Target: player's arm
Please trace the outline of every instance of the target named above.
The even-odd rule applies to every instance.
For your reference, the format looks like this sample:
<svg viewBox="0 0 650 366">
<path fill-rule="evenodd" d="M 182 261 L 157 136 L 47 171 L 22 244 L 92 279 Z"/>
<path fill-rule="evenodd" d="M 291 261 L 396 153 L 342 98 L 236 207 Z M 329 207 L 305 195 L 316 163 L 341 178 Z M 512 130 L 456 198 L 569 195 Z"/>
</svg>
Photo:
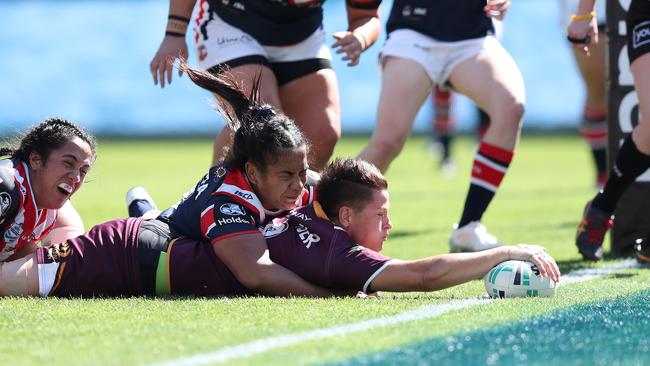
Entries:
<svg viewBox="0 0 650 366">
<path fill-rule="evenodd" d="M 346 53 L 342 60 L 349 61 L 348 66 L 356 66 L 359 62 L 360 54 L 371 46 L 377 39 L 380 33 L 381 25 L 379 18 L 379 1 L 350 0 L 346 0 L 346 7 L 348 18 L 348 30 L 334 33 L 333 36 L 336 41 L 331 47 L 337 49 L 335 53 Z"/>
<path fill-rule="evenodd" d="M 593 12 L 595 0 L 581 0 L 578 5 L 576 12 L 573 16 L 567 30 L 567 37 L 569 41 L 573 43 L 574 47 L 581 49 L 588 54 L 588 47 L 593 44 L 598 43 L 598 31 L 597 20 L 594 12 Z"/>
<path fill-rule="evenodd" d="M 182 58 L 187 59 L 188 55 L 188 50 L 185 36 L 196 0 L 170 0 L 169 12 L 165 30 L 165 35 L 157 52 L 150 63 L 150 69 L 155 85 L 160 84 L 162 89 L 165 85 L 166 78 L 169 85 L 172 81 L 173 63 L 175 59 Z M 179 77 L 182 73 L 179 69 Z"/>
<path fill-rule="evenodd" d="M 555 281 L 559 281 L 560 272 L 555 261 L 546 251 L 543 247 L 531 245 L 519 245 L 495 248 L 490 250 L 472 253 L 462 253 L 444 254 L 418 260 L 405 261 L 397 260 L 390 261 L 388 267 L 384 270 L 371 282 L 371 291 L 432 291 L 442 289 L 467 282 L 485 275 L 489 270 L 499 263 L 512 259 L 532 261 L 540 270 L 540 276 L 549 277 Z"/>
<path fill-rule="evenodd" d="M 332 291 L 310 284 L 289 270 L 271 261 L 266 242 L 260 233 L 249 233 L 219 240 L 215 242 L 213 246 L 216 254 L 226 265 L 235 276 L 239 282 L 249 289 L 266 295 L 281 296 L 295 295 L 300 296 L 333 296 Z"/>
<path fill-rule="evenodd" d="M 67 201 L 62 208 L 58 210 L 55 226 L 52 230 L 42 241 L 43 244 L 63 243 L 67 240 L 78 236 L 84 234 L 85 231 L 82 219 L 70 201 Z"/>
</svg>

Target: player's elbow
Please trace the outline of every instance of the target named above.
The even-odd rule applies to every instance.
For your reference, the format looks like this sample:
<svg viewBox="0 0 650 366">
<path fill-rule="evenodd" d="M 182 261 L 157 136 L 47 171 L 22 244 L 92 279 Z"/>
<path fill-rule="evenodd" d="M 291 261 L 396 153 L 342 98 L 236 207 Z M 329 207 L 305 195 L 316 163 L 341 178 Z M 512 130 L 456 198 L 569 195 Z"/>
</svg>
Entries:
<svg viewBox="0 0 650 366">
<path fill-rule="evenodd" d="M 422 275 L 422 287 L 424 291 L 435 291 L 443 289 L 449 287 L 448 275 L 448 271 L 443 270 L 448 267 L 442 263 L 442 265 L 433 267 L 425 271 Z"/>
<path fill-rule="evenodd" d="M 238 281 L 247 288 L 255 292 L 261 293 L 265 293 L 268 288 L 272 286 L 273 282 L 273 277 L 270 270 L 266 265 L 259 263 L 253 266 L 252 266 L 245 271 L 236 275 Z"/>
</svg>

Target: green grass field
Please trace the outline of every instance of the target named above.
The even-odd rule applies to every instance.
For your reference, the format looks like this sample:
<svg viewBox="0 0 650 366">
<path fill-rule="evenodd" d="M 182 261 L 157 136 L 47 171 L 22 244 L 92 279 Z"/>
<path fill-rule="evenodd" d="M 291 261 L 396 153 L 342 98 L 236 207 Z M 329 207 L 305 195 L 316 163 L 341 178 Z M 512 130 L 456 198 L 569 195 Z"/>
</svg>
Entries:
<svg viewBox="0 0 650 366">
<path fill-rule="evenodd" d="M 533 298 L 491 301 L 477 299 L 486 293 L 481 280 L 435 293 L 385 294 L 379 299 L 238 298 L 234 299 L 177 298 L 169 299 L 66 299 L 0 298 L 0 360 L 7 365 L 57 364 L 74 365 L 99 364 L 247 364 L 254 365 L 317 364 L 420 364 L 546 364 L 580 365 L 647 364 L 650 340 L 646 333 L 650 324 L 650 270 L 636 267 L 579 282 L 561 285 L 554 298 Z M 590 267 L 611 266 L 621 260 L 611 259 L 597 265 L 582 262 L 572 242 L 583 206 L 594 192 L 594 175 L 588 150 L 577 136 L 524 136 L 503 185 L 482 221 L 504 243 L 531 243 L 545 245 L 566 273 Z M 450 177 L 441 174 L 424 138 L 413 138 L 388 172 L 393 230 L 384 250 L 388 256 L 410 259 L 446 252 L 451 226 L 459 218 L 468 186 L 470 166 L 475 147 L 470 139 L 462 139 L 455 145 L 456 173 Z M 211 140 L 181 141 L 100 141 L 98 162 L 89 175 L 89 181 L 73 199 L 87 226 L 127 215 L 123 196 L 130 186 L 145 185 L 161 208 L 172 204 L 203 175 L 210 161 Z M 338 146 L 336 155 L 357 155 L 367 140 L 360 138 L 344 138 Z"/>
</svg>

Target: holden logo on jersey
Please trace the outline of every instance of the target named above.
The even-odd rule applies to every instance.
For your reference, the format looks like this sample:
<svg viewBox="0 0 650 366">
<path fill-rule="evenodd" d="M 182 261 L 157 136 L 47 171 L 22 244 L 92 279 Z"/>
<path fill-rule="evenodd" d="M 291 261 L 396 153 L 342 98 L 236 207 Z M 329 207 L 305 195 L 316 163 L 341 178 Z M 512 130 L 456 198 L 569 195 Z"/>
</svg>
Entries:
<svg viewBox="0 0 650 366">
<path fill-rule="evenodd" d="M 273 221 L 269 223 L 263 228 L 262 233 L 265 238 L 272 238 L 277 236 L 286 231 L 289 226 L 288 224 L 288 220 L 285 216 L 284 218 L 277 218 L 273 220 Z"/>
<path fill-rule="evenodd" d="M 8 212 L 12 202 L 11 197 L 8 193 L 4 192 L 3 192 L 1 193 L 0 194 L 0 217 L 5 215 Z"/>
<path fill-rule="evenodd" d="M 312 244 L 317 243 L 320 241 L 320 237 L 316 234 L 310 232 L 308 228 L 303 225 L 299 224 L 298 224 L 296 228 L 296 232 L 297 232 L 299 237 L 303 243 L 306 247 L 308 249 L 310 248 Z"/>
<path fill-rule="evenodd" d="M 220 206 L 220 212 L 226 215 L 233 216 L 235 216 L 240 215 L 244 217 L 245 213 L 241 206 L 238 205 L 233 203 L 227 203 Z"/>
<path fill-rule="evenodd" d="M 217 220 L 217 224 L 221 225 L 222 226 L 230 224 L 250 224 L 250 221 L 247 220 L 239 217 L 227 217 L 229 218 L 224 218 Z"/>
</svg>

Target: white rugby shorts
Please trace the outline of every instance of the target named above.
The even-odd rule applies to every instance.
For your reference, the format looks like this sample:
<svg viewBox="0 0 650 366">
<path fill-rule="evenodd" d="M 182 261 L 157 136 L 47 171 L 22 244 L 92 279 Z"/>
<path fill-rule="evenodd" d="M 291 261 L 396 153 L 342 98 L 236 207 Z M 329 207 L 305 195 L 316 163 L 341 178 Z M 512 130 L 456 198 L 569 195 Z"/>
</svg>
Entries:
<svg viewBox="0 0 650 366">
<path fill-rule="evenodd" d="M 494 36 L 490 36 L 454 42 L 442 42 L 420 33 L 409 29 L 399 29 L 390 33 L 380 52 L 379 60 L 381 66 L 385 57 L 391 56 L 413 60 L 423 67 L 433 84 L 443 89 L 448 88 L 447 83 L 449 76 L 458 64 L 477 55 L 482 52 L 494 49 L 503 49 L 502 45 Z"/>
<path fill-rule="evenodd" d="M 303 41 L 296 44 L 285 46 L 265 46 L 258 43 L 252 36 L 238 28 L 231 26 L 213 13 L 213 20 L 209 19 L 207 10 L 202 12 L 198 5 L 194 11 L 191 23 L 194 27 L 193 38 L 196 48 L 199 61 L 199 67 L 203 69 L 209 69 L 215 66 L 232 60 L 250 56 L 261 56 L 267 59 L 270 63 L 299 61 L 310 59 L 324 59 L 331 60 L 332 56 L 329 47 L 325 44 L 326 34 L 322 27 L 318 29 Z M 202 26 L 207 34 L 207 39 L 203 39 Z M 203 2 L 204 8 L 208 6 L 207 2 Z"/>
</svg>

